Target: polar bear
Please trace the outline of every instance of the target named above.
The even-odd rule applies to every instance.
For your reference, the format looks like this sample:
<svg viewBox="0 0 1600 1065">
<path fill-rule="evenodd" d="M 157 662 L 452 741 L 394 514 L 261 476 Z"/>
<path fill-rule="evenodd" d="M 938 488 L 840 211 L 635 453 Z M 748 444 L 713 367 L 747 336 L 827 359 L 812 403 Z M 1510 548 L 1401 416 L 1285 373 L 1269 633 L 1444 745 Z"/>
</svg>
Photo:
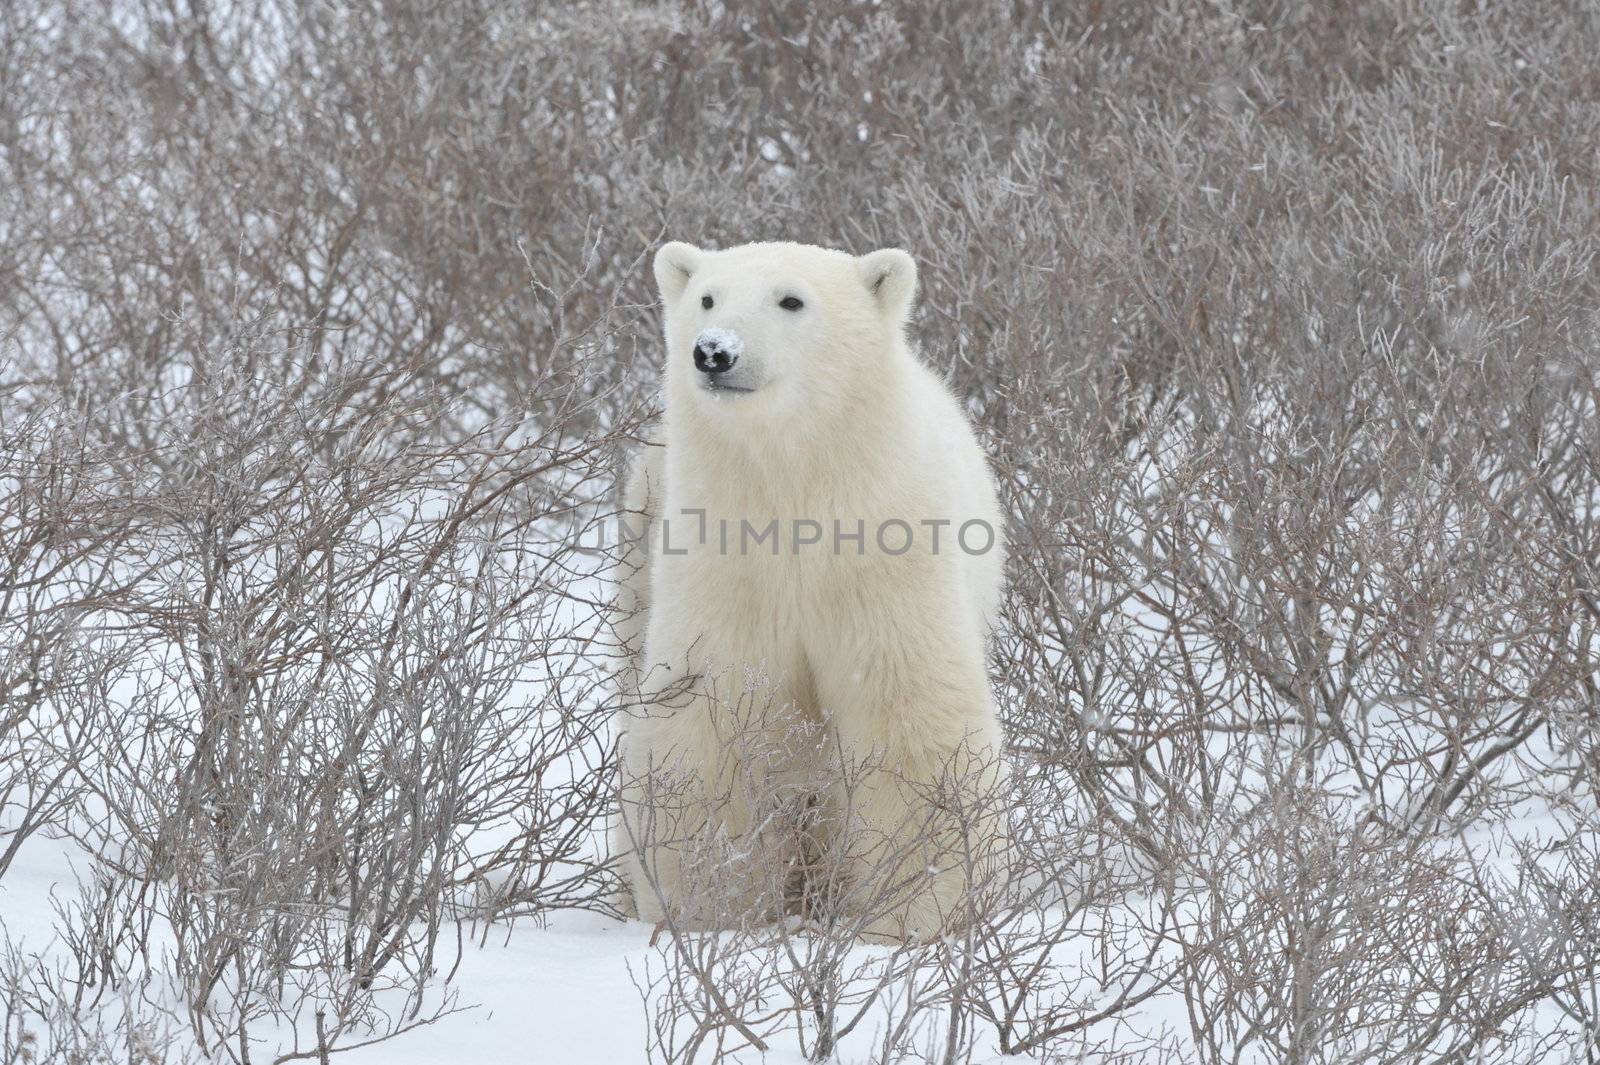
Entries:
<svg viewBox="0 0 1600 1065">
<path fill-rule="evenodd" d="M 639 529 L 622 583 L 639 709 L 623 730 L 623 823 L 616 840 L 639 917 L 651 922 L 673 915 L 687 926 L 715 926 L 752 907 L 773 918 L 786 903 L 742 870 L 764 866 L 756 849 L 785 846 L 771 805 L 797 797 L 813 828 L 781 858 L 792 870 L 833 847 L 846 880 L 872 873 L 879 883 L 860 931 L 885 940 L 933 936 L 955 925 L 978 857 L 994 855 L 1004 818 L 995 813 L 1002 739 L 986 669 L 986 640 L 1001 589 L 1004 528 L 991 469 L 965 414 L 942 380 L 916 358 L 904 334 L 918 279 L 912 256 L 892 247 L 861 256 L 798 243 L 756 243 L 713 252 L 673 241 L 655 255 L 654 271 L 664 305 L 666 350 L 661 427 L 630 473 L 624 506 Z M 790 732 L 755 755 L 733 744 L 739 708 L 763 706 L 761 729 Z M 687 854 L 690 838 L 721 840 L 722 868 L 693 876 Z M 950 813 L 951 784 L 980 815 Z M 857 886 L 847 882 L 832 896 L 848 909 Z"/>
</svg>

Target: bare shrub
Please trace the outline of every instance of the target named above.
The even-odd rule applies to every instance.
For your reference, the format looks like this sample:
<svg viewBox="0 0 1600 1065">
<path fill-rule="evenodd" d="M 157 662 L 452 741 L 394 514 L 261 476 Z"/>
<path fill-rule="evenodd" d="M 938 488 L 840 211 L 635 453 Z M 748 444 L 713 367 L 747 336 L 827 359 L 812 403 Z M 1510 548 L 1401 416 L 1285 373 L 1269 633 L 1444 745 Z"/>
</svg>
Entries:
<svg viewBox="0 0 1600 1065">
<path fill-rule="evenodd" d="M 916 337 L 986 433 L 1011 515 L 1012 579 L 991 663 L 1008 730 L 1016 852 L 959 937 L 897 949 L 856 947 L 853 918 L 737 923 L 719 935 L 664 927 L 646 987 L 655 1057 L 688 1062 L 791 1039 L 807 1056 L 954 1061 L 991 1052 L 1154 1060 L 1599 1060 L 1593 873 L 1600 827 L 1600 375 L 1597 20 L 1581 3 L 880 3 L 468 5 L 24 0 L 0 6 L 0 878 L 36 850 L 74 846 L 92 858 L 57 923 L 59 957 L 27 930 L 7 953 L 5 1055 L 316 1055 L 403 1030 L 445 1008 L 458 935 L 615 898 L 601 831 L 613 790 L 612 679 L 630 630 L 609 603 L 609 494 L 619 456 L 649 414 L 656 327 L 643 257 L 667 235 L 712 245 L 791 236 L 855 249 L 901 244 L 923 260 Z M 790 868 L 755 870 L 789 906 Z M 787 833 L 810 815 L 793 794 L 780 803 Z"/>
</svg>

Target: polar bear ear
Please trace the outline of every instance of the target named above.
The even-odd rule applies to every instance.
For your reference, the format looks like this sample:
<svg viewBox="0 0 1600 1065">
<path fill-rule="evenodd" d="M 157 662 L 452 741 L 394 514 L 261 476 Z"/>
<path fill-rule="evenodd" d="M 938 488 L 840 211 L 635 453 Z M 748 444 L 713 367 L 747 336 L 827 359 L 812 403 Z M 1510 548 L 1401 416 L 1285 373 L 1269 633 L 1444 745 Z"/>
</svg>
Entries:
<svg viewBox="0 0 1600 1065">
<path fill-rule="evenodd" d="M 656 254 L 653 261 L 653 268 L 659 290 L 666 301 L 675 301 L 683 292 L 691 276 L 699 266 L 703 254 L 701 250 L 689 244 L 675 241 L 663 245 Z"/>
<path fill-rule="evenodd" d="M 858 263 L 861 278 L 883 313 L 898 320 L 904 319 L 907 315 L 916 289 L 917 273 L 915 262 L 907 252 L 897 248 L 887 248 L 875 251 L 859 258 Z"/>
</svg>

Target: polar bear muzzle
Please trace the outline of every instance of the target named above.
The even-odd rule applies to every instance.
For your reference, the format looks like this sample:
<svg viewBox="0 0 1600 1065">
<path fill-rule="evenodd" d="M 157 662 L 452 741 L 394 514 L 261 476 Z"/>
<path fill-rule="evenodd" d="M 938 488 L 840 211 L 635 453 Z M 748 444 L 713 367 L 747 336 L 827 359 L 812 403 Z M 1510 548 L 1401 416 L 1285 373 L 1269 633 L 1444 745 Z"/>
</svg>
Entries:
<svg viewBox="0 0 1600 1065">
<path fill-rule="evenodd" d="M 744 352 L 742 337 L 727 329 L 706 329 L 697 337 L 693 350 L 694 365 L 703 376 L 701 385 L 709 391 L 753 392 L 760 382 L 754 379 L 748 366 L 738 367 L 739 361 Z"/>
</svg>

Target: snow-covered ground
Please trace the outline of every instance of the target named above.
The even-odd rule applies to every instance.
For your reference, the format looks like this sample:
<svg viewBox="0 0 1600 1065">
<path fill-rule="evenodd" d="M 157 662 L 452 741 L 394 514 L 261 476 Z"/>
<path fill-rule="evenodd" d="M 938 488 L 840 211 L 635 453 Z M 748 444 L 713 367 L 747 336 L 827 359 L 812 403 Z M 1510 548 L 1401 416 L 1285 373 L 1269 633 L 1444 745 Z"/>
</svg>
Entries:
<svg viewBox="0 0 1600 1065">
<path fill-rule="evenodd" d="M 650 944 L 653 929 L 637 921 L 620 921 L 588 912 L 557 912 L 542 923 L 527 920 L 491 927 L 485 942 L 464 941 L 458 960 L 454 943 L 442 952 L 442 967 L 456 966 L 448 989 L 455 1012 L 387 1040 L 339 1052 L 334 1059 L 352 1065 L 444 1065 L 457 1062 L 479 1065 L 630 1065 L 647 1061 L 647 1013 L 634 979 L 659 957 Z M 57 905 L 75 899 L 79 875 L 88 865 L 72 846 L 34 837 L 0 883 L 0 920 L 10 941 L 46 965 L 62 960 Z M 727 1060 L 797 1065 L 807 1060 L 792 1040 L 774 1043 L 764 1055 L 748 1050 Z M 263 1035 L 255 1050 L 256 1060 L 268 1060 L 288 1046 Z M 846 1044 L 839 1061 L 869 1061 L 869 1057 L 851 1055 L 851 1046 L 871 1047 L 871 1030 Z M 862 954 L 883 953 L 883 948 L 862 946 Z M 175 1045 L 184 1045 L 180 1030 Z"/>
<path fill-rule="evenodd" d="M 470 1062 L 512 1065 L 567 1062 L 626 1063 L 645 1061 L 646 1022 L 640 996 L 630 981 L 629 963 L 639 966 L 651 951 L 649 926 L 579 912 L 559 913 L 543 928 L 530 921 L 493 929 L 487 943 L 465 942 L 451 987 L 459 1010 L 434 1022 L 379 1043 L 341 1053 L 336 1060 L 364 1065 Z M 0 920 L 9 939 L 46 963 L 62 958 L 56 907 L 77 897 L 78 874 L 88 866 L 70 846 L 34 837 L 0 883 Z M 444 958 L 446 966 L 456 961 L 453 945 Z M 270 1047 L 258 1047 L 256 1052 L 271 1061 Z M 768 1056 L 767 1061 L 783 1062 L 783 1056 Z"/>
<path fill-rule="evenodd" d="M 541 1062 L 629 1063 L 646 1061 L 646 1026 L 642 1003 L 629 978 L 629 962 L 639 966 L 652 951 L 649 946 L 651 929 L 636 922 L 620 922 L 588 913 L 561 913 L 542 928 L 529 923 L 492 936 L 486 945 L 466 945 L 454 983 L 462 1004 L 472 1007 L 390 1042 L 351 1052 L 344 1060 L 365 1065 L 383 1065 L 390 1062 L 473 1062 L 513 1065 Z"/>
</svg>

